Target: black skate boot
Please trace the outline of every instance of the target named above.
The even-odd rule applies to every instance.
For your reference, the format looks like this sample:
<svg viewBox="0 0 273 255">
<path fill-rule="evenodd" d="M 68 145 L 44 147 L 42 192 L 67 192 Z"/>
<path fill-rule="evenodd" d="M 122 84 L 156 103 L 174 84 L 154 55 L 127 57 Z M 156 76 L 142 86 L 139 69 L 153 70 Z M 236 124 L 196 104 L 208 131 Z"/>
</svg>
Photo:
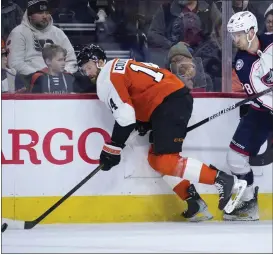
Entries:
<svg viewBox="0 0 273 255">
<path fill-rule="evenodd" d="M 191 184 L 187 190 L 190 196 L 186 201 L 188 206 L 187 210 L 182 213 L 182 215 L 187 221 L 194 222 L 204 221 L 212 219 L 213 217 L 208 210 L 207 204 L 205 202 L 200 196 L 196 190 L 193 184 Z"/>
<path fill-rule="evenodd" d="M 233 211 L 231 213 L 227 213 L 225 212 L 223 216 L 223 219 L 227 221 L 255 221 L 259 220 L 258 200 L 258 191 L 259 187 L 256 186 L 254 192 L 254 198 L 248 201 L 240 201 Z"/>
<path fill-rule="evenodd" d="M 234 177 L 225 173 L 219 170 L 217 176 L 215 180 L 215 185 L 219 193 L 219 202 L 218 206 L 219 210 L 224 210 L 225 207 L 231 198 L 234 184 Z"/>
<path fill-rule="evenodd" d="M 228 213 L 232 212 L 237 204 L 238 204 L 239 200 L 243 194 L 244 191 L 247 185 L 247 182 L 243 180 L 237 180 L 239 179 L 235 176 L 230 175 L 225 173 L 221 171 L 218 171 L 215 181 L 215 185 L 219 193 L 219 202 L 218 206 L 219 210 L 224 210 Z M 234 192 L 235 196 L 233 200 L 232 198 L 232 192 Z"/>
</svg>

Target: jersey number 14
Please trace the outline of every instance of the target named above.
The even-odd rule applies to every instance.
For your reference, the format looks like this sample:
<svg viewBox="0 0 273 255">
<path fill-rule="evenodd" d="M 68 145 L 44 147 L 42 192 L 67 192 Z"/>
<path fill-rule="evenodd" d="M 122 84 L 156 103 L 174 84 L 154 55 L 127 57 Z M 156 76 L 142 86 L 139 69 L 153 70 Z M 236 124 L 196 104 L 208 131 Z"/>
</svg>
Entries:
<svg viewBox="0 0 273 255">
<path fill-rule="evenodd" d="M 149 66 L 158 68 L 158 66 L 146 63 L 142 63 L 148 66 L 146 67 L 145 67 L 133 64 L 130 64 L 130 68 L 134 71 L 137 72 L 141 72 L 146 74 L 154 79 L 154 81 L 159 82 L 163 79 L 164 75 L 163 73 L 156 71 L 148 67 Z"/>
</svg>

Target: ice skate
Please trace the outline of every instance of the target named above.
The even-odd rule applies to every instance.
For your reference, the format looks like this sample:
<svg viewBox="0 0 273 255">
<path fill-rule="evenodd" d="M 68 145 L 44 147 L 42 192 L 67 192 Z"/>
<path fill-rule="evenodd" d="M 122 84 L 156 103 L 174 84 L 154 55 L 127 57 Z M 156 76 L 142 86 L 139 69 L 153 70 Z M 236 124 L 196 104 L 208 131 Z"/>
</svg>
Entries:
<svg viewBox="0 0 273 255">
<path fill-rule="evenodd" d="M 247 182 L 243 180 L 239 180 L 236 176 L 229 175 L 221 171 L 219 171 L 216 178 L 215 183 L 215 185 L 219 193 L 219 202 L 218 206 L 219 210 L 223 210 L 228 213 L 232 212 L 242 196 L 245 189 L 246 189 L 247 183 Z M 232 197 L 233 192 L 235 195 L 233 199 Z"/>
<path fill-rule="evenodd" d="M 252 199 L 248 201 L 240 201 L 235 208 L 231 213 L 227 213 L 225 212 L 223 216 L 223 219 L 227 221 L 255 221 L 259 220 L 258 198 L 258 191 L 259 187 L 255 187 L 254 195 L 253 199 Z"/>
<path fill-rule="evenodd" d="M 193 184 L 191 184 L 188 189 L 188 193 L 190 194 L 190 197 L 186 200 L 188 208 L 182 214 L 182 215 L 187 221 L 194 222 L 204 221 L 212 219 L 213 217 L 208 210 L 207 204 L 205 202 L 200 196 L 196 190 Z"/>
</svg>

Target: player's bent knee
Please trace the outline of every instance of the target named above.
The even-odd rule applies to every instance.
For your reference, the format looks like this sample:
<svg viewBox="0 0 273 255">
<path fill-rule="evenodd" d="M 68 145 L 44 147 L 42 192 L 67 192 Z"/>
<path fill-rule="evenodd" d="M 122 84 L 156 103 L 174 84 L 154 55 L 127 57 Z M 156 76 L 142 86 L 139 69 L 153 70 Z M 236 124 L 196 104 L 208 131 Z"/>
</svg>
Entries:
<svg viewBox="0 0 273 255">
<path fill-rule="evenodd" d="M 164 175 L 169 175 L 173 176 L 175 175 L 174 170 L 176 169 L 177 163 L 179 159 L 179 153 L 175 154 L 170 154 L 156 155 L 152 153 L 149 153 L 148 157 L 148 161 L 151 167 L 155 170 Z"/>
<path fill-rule="evenodd" d="M 244 155 L 230 148 L 227 154 L 227 163 L 232 173 L 240 175 L 245 174 L 251 171 L 250 165 L 249 162 L 249 156 Z"/>
</svg>

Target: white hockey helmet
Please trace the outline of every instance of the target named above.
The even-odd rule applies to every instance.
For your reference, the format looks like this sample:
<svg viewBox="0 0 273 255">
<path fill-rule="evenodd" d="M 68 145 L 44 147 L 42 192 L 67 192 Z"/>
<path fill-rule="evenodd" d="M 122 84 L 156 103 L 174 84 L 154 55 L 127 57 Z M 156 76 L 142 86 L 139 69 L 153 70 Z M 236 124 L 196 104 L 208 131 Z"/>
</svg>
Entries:
<svg viewBox="0 0 273 255">
<path fill-rule="evenodd" d="M 256 34 L 258 30 L 258 25 L 257 20 L 254 14 L 248 11 L 241 11 L 243 12 L 238 12 L 233 15 L 230 19 L 227 25 L 227 28 L 228 32 L 232 33 L 236 32 L 245 31 L 245 33 L 248 33 L 252 27 L 254 30 Z"/>
</svg>

